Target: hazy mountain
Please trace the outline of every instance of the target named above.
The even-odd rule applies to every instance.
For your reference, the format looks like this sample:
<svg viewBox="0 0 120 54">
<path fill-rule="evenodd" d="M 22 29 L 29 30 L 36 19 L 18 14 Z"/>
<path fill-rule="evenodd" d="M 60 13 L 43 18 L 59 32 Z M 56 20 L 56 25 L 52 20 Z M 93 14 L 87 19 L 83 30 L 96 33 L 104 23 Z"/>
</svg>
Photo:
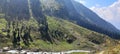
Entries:
<svg viewBox="0 0 120 54">
<path fill-rule="evenodd" d="M 73 0 L 69 0 L 69 1 L 64 0 L 65 5 L 67 8 L 66 9 L 68 10 L 69 16 L 71 16 L 73 17 L 68 19 L 75 21 L 77 21 L 75 22 L 79 25 L 87 28 L 98 32 L 106 34 L 112 37 L 113 38 L 119 38 L 120 34 L 119 35 L 120 31 L 113 26 L 113 25 L 106 21 L 100 18 L 99 16 L 89 9 L 85 7 L 81 4 Z M 117 34 L 112 34 L 115 33 Z M 75 19 L 72 19 L 73 18 Z"/>
<path fill-rule="evenodd" d="M 77 2 L 72 0 L 72 2 L 76 10 L 77 10 L 78 13 L 84 17 L 89 21 L 89 23 L 94 24 L 97 26 L 101 28 L 105 31 L 106 30 L 106 31 L 110 31 L 114 33 L 114 32 L 117 33 L 117 32 L 120 33 L 120 30 L 116 29 L 113 25 L 108 22 L 100 18 L 98 15 L 82 5 L 83 5 Z M 106 34 L 112 36 L 111 34 Z M 117 38 L 119 37 L 119 34 Z M 99 32 L 99 31 L 96 31 Z M 91 29 L 91 28 L 90 28 Z M 114 35 L 113 35 L 114 36 Z"/>
<path fill-rule="evenodd" d="M 81 4 L 73 0 L 54 0 L 51 1 L 45 0 L 49 2 L 42 2 L 42 3 L 44 7 L 41 8 L 45 10 L 42 11 L 48 15 L 56 16 L 57 17 L 68 20 L 74 22 L 79 25 L 94 31 L 108 35 L 113 38 L 115 38 L 119 39 L 120 37 L 119 38 L 120 34 L 120 31 L 111 24 L 110 23 L 106 21 L 101 18 L 95 13 Z M 50 5 L 49 7 L 47 6 Z M 47 8 L 44 8 L 45 7 Z"/>
</svg>

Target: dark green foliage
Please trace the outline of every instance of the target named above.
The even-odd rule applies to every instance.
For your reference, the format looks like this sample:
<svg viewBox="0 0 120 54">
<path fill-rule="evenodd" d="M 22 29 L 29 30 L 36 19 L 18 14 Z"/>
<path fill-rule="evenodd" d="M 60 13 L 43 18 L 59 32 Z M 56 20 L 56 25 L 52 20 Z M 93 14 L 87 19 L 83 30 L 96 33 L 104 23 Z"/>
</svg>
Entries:
<svg viewBox="0 0 120 54">
<path fill-rule="evenodd" d="M 7 29 L 7 37 L 10 38 L 10 31 L 11 30 Z"/>
<path fill-rule="evenodd" d="M 96 44 L 99 44 L 104 43 L 105 39 L 104 40 L 104 36 L 99 37 L 99 38 L 95 36 L 98 36 L 98 34 L 96 34 L 93 32 L 92 31 L 92 35 L 87 36 L 86 38 L 88 38 L 88 40 Z"/>
<path fill-rule="evenodd" d="M 22 24 L 23 23 L 19 23 L 21 22 L 17 20 L 15 21 L 10 21 L 13 23 L 11 24 L 8 23 L 9 26 L 7 30 L 7 36 L 13 39 L 12 42 L 14 47 L 17 48 L 15 47 L 20 46 L 20 42 L 24 41 L 22 42 L 27 46 L 29 46 L 30 43 L 28 43 L 33 41 L 30 34 L 31 30 L 31 29 L 30 25 L 28 28 L 27 26 Z M 10 36 L 10 34 L 11 34 L 11 35 Z"/>
<path fill-rule="evenodd" d="M 13 31 L 13 39 L 12 43 L 13 41 L 13 46 L 16 47 L 18 46 L 16 46 L 17 44 L 17 40 L 16 33 L 17 32 Z"/>
<path fill-rule="evenodd" d="M 51 42 L 52 43 L 53 42 L 52 39 L 48 33 L 48 26 L 47 25 L 45 26 L 41 26 L 39 30 L 43 39 Z"/>
</svg>

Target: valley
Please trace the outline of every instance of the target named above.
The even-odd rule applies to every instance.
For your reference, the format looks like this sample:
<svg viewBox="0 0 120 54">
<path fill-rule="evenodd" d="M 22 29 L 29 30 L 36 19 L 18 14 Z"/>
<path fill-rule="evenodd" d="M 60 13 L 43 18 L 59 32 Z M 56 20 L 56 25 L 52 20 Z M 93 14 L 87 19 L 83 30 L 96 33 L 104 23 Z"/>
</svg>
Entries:
<svg viewBox="0 0 120 54">
<path fill-rule="evenodd" d="M 0 0 L 0 44 L 0 49 L 3 49 L 4 47 L 8 47 L 8 50 L 6 51 L 13 50 L 29 50 L 34 52 L 35 51 L 40 52 L 38 51 L 49 52 L 58 52 L 65 51 L 77 53 L 76 51 L 78 51 L 84 54 L 84 52 L 93 51 L 95 53 L 102 50 L 109 49 L 109 47 L 119 45 L 120 31 L 111 24 L 108 22 L 100 18 L 99 16 L 89 9 L 85 7 L 81 4 L 73 0 L 65 1 L 67 0 Z M 100 53 L 104 53 L 106 52 L 102 52 Z"/>
</svg>

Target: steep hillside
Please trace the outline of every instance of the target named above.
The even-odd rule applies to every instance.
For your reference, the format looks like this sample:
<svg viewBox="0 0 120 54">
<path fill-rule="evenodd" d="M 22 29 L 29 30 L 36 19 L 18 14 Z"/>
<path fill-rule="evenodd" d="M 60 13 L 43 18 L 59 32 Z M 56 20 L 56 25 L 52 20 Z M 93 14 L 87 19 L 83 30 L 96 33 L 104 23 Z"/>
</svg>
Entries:
<svg viewBox="0 0 120 54">
<path fill-rule="evenodd" d="M 113 38 L 119 39 L 120 33 L 119 35 L 120 31 L 111 24 L 110 23 L 106 21 L 101 18 L 95 13 L 81 4 L 77 2 L 74 0 L 68 0 L 70 1 L 66 0 L 51 0 L 53 1 L 45 2 L 46 1 L 40 3 L 43 4 L 44 7 L 41 8 L 45 10 L 42 11 L 48 15 L 56 16 L 57 17 L 67 20 L 74 22 L 74 23 L 86 28 L 94 31 L 108 35 Z M 46 6 L 49 5 L 52 5 L 48 7 L 49 6 Z M 45 6 L 46 9 L 44 9 Z M 49 0 L 45 0 L 47 1 Z M 46 5 L 45 4 L 46 4 L 48 4 Z"/>
<path fill-rule="evenodd" d="M 42 24 L 42 22 L 45 22 L 45 18 L 44 14 L 45 15 L 53 16 L 57 18 L 61 18 L 67 20 L 68 20 L 76 24 L 78 24 L 78 25 L 86 28 L 100 33 L 105 34 L 113 38 L 119 39 L 120 37 L 119 38 L 120 34 L 120 31 L 117 29 L 111 24 L 102 19 L 96 14 L 92 11 L 85 7 L 81 4 L 77 2 L 74 0 L 67 0 L 69 1 L 65 0 L 33 0 L 35 1 L 31 0 L 0 0 L 0 13 L 3 13 L 5 18 L 9 21 L 17 19 L 21 20 L 25 19 L 27 20 L 31 18 L 32 17 L 34 17 L 38 22 L 39 20 L 39 24 Z M 104 26 L 105 25 L 107 26 Z"/>
<path fill-rule="evenodd" d="M 118 42 L 114 40 L 109 37 L 115 38 L 119 38 L 119 30 L 118 30 L 113 26 L 107 22 L 101 19 L 94 13 L 80 4 L 77 6 L 76 7 L 76 2 L 71 0 L 0 0 L 0 44 L 0 48 L 4 47 L 8 47 L 12 49 L 16 49 L 20 48 L 25 49 L 30 49 L 34 50 L 35 49 L 47 51 L 59 51 L 63 50 L 80 49 L 85 49 L 90 50 L 90 49 L 94 50 L 98 49 L 99 50 L 105 47 L 113 45 L 117 43 Z M 102 23 L 105 25 L 107 25 L 107 28 L 102 25 Z M 83 10 L 87 11 L 91 14 L 88 14 Z M 91 17 L 91 16 L 95 17 L 95 19 Z M 81 13 L 78 12 L 80 11 Z M 80 7 L 81 6 L 83 7 Z M 77 10 L 78 9 L 80 10 Z M 95 32 L 96 31 L 98 32 Z M 105 34 L 107 35 L 104 35 Z"/>
<path fill-rule="evenodd" d="M 99 17 L 97 14 L 85 7 L 83 5 L 75 1 L 71 0 L 75 8 L 75 9 L 81 16 L 85 17 L 86 20 L 88 20 L 90 24 L 94 24 L 94 28 L 89 28 L 87 27 L 89 29 L 91 29 L 101 33 L 103 33 L 106 34 L 112 37 L 112 38 L 119 38 L 120 35 L 119 32 L 120 33 L 120 30 L 116 29 L 113 25 Z M 102 29 L 101 31 L 98 30 L 98 29 Z M 96 29 L 94 29 L 95 27 Z M 114 35 L 113 33 L 115 33 Z M 117 35 L 117 33 L 119 34 Z M 110 27 L 108 28 L 108 27 Z M 104 30 L 102 31 L 102 30 Z M 97 27 L 97 28 L 96 28 Z M 108 33 L 107 33 L 108 32 Z M 116 36 L 116 37 L 115 37 Z"/>
<path fill-rule="evenodd" d="M 0 28 L 1 29 L 0 42 L 3 44 L 0 44 L 0 48 L 5 47 L 10 47 L 12 49 L 16 49 L 20 47 L 23 49 L 37 49 L 45 51 L 56 51 L 76 49 L 80 49 L 93 50 L 97 50 L 95 49 L 99 50 L 99 47 L 103 48 L 104 47 L 114 45 L 114 43 L 117 41 L 113 40 L 105 35 L 101 34 L 95 32 L 84 28 L 70 22 L 66 20 L 55 18 L 57 17 L 47 16 L 46 15 L 46 19 L 48 24 L 47 27 L 48 25 L 48 31 L 46 31 L 46 26 L 45 28 L 43 24 L 39 25 L 39 24 L 35 19 L 31 19 L 27 21 L 25 20 L 20 21 L 16 20 L 17 21 L 11 21 L 11 23 L 10 24 L 6 23 L 5 18 L 3 23 L 2 21 L 0 25 L 0 26 L 4 26 L 1 24 L 5 24 L 6 26 Z M 0 19 L 1 20 L 3 20 L 3 18 Z M 44 31 L 43 29 L 44 27 Z M 48 36 L 45 36 L 46 35 Z"/>
<path fill-rule="evenodd" d="M 89 9 L 85 7 L 81 4 L 73 0 L 69 0 L 69 1 L 64 0 L 60 2 L 63 2 L 60 4 L 62 4 L 64 9 L 66 9 L 64 12 L 68 18 L 68 20 L 70 20 L 81 26 L 82 26 L 91 30 L 93 30 L 97 32 L 105 34 L 110 36 L 110 37 L 119 39 L 120 33 L 120 31 L 117 29 L 111 24 L 100 18 L 99 16 Z M 58 14 L 56 15 L 59 15 L 61 14 L 61 12 Z M 63 19 L 65 19 L 64 17 Z"/>
</svg>

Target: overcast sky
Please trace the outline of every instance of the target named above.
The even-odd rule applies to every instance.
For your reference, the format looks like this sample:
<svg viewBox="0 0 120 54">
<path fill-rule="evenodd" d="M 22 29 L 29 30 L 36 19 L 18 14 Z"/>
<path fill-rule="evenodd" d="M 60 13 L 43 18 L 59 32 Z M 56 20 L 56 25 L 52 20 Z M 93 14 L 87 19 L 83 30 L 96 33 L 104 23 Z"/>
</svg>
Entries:
<svg viewBox="0 0 120 54">
<path fill-rule="evenodd" d="M 113 25 L 119 29 L 120 29 L 120 0 L 75 0 L 81 3 L 95 12 L 102 18 L 107 21 L 108 21 L 113 24 Z"/>
</svg>

